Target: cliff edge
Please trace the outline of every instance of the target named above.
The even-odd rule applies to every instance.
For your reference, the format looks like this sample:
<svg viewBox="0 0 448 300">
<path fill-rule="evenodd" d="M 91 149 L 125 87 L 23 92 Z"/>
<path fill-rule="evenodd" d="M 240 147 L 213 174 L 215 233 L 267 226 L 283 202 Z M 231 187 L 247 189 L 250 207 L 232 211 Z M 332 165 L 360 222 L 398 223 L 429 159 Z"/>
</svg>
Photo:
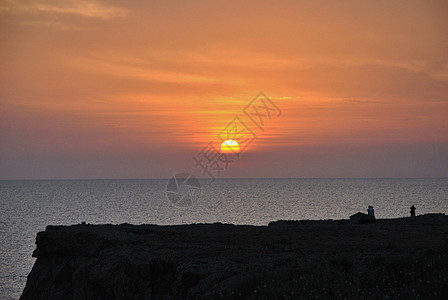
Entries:
<svg viewBox="0 0 448 300">
<path fill-rule="evenodd" d="M 448 216 L 441 214 L 431 214 L 410 218 L 377 220 L 374 224 L 352 224 L 349 220 L 301 221 L 277 221 L 265 226 L 248 226 L 224 224 L 201 224 L 168 226 L 123 224 L 119 225 L 96 225 L 48 226 L 45 231 L 38 233 L 36 240 L 37 247 L 33 254 L 37 259 L 28 277 L 26 286 L 20 299 L 146 299 L 259 298 L 263 299 L 282 298 L 386 298 L 448 298 L 446 287 L 448 283 Z"/>
</svg>

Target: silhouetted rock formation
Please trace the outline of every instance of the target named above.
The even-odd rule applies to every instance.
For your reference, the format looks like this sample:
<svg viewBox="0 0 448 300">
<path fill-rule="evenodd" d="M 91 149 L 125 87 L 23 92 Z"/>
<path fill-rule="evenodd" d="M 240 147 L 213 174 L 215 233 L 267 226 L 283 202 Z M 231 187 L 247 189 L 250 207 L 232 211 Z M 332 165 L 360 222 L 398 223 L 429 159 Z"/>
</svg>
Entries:
<svg viewBox="0 0 448 300">
<path fill-rule="evenodd" d="M 350 221 L 351 219 L 352 223 L 359 224 L 368 224 L 375 223 L 376 219 L 373 217 L 369 215 L 359 212 L 351 216 L 350 217 Z"/>
<path fill-rule="evenodd" d="M 369 295 L 378 298 L 389 296 L 393 298 L 443 298 L 447 294 L 445 286 L 448 282 L 448 217 L 440 213 L 409 218 L 380 220 L 369 226 L 353 224 L 348 220 L 298 221 L 282 221 L 272 222 L 267 226 L 236 226 L 217 223 L 171 226 L 141 225 L 95 225 L 49 226 L 37 235 L 37 248 L 33 254 L 37 258 L 20 300 L 34 299 L 157 299 L 236 298 L 323 298 L 365 298 Z"/>
</svg>

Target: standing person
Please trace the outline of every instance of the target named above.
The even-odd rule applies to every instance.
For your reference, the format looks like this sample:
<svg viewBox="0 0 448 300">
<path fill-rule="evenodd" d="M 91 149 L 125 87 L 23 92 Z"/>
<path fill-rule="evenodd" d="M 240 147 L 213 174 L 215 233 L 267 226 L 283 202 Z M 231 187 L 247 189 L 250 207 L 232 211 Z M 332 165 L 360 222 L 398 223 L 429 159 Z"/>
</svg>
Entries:
<svg viewBox="0 0 448 300">
<path fill-rule="evenodd" d="M 374 211 L 373 206 L 370 206 L 369 204 L 367 211 L 369 216 L 374 217 L 375 217 L 374 215 Z"/>
<path fill-rule="evenodd" d="M 415 214 L 416 208 L 413 204 L 410 208 L 410 211 L 411 217 L 415 217 Z"/>
</svg>

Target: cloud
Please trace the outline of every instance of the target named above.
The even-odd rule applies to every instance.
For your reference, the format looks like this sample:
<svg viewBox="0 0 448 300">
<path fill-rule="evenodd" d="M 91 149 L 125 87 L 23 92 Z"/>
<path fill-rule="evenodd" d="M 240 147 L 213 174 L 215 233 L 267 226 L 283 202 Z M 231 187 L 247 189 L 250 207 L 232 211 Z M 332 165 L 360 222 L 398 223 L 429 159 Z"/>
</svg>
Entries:
<svg viewBox="0 0 448 300">
<path fill-rule="evenodd" d="M 36 1 L 30 2 L 11 0 L 7 0 L 0 4 L 0 14 L 10 13 L 15 14 L 40 13 L 63 14 L 74 15 L 83 17 L 105 19 L 109 19 L 119 17 L 123 17 L 127 15 L 127 10 L 125 9 L 111 6 L 107 6 L 96 1 L 80 0 L 72 1 L 74 0 L 56 1 Z"/>
<path fill-rule="evenodd" d="M 343 101 L 351 103 L 362 104 L 380 104 L 383 102 L 377 101 L 368 100 L 352 99 L 347 99 L 343 100 Z"/>
<path fill-rule="evenodd" d="M 173 71 L 157 69 L 146 66 L 133 65 L 122 62 L 120 62 L 104 59 L 102 60 L 98 58 L 73 58 L 67 59 L 67 63 L 73 66 L 73 67 L 83 69 L 89 72 L 95 72 L 101 75 L 106 75 L 141 79 L 145 81 L 155 81 L 173 83 L 212 83 L 216 81 L 214 78 L 197 74 L 177 71 Z"/>
</svg>

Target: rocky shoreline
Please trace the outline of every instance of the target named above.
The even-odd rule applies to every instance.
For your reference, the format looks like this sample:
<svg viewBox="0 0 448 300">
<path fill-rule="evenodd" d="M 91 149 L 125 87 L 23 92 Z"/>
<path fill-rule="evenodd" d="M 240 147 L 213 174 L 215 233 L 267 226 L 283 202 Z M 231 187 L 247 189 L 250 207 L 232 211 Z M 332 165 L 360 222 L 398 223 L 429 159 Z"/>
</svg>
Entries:
<svg viewBox="0 0 448 300">
<path fill-rule="evenodd" d="M 223 224 L 219 223 L 168 226 L 148 225 L 95 225 L 83 224 L 68 226 L 47 226 L 45 231 L 38 233 L 36 240 L 37 247 L 33 254 L 37 258 L 20 300 L 37 299 L 198 299 L 243 298 L 247 299 L 346 298 L 363 298 L 448 299 L 448 254 L 448 216 L 441 214 L 428 214 L 413 218 L 381 219 L 372 224 L 353 224 L 350 220 L 284 221 L 271 222 L 268 226 L 254 226 Z"/>
</svg>

